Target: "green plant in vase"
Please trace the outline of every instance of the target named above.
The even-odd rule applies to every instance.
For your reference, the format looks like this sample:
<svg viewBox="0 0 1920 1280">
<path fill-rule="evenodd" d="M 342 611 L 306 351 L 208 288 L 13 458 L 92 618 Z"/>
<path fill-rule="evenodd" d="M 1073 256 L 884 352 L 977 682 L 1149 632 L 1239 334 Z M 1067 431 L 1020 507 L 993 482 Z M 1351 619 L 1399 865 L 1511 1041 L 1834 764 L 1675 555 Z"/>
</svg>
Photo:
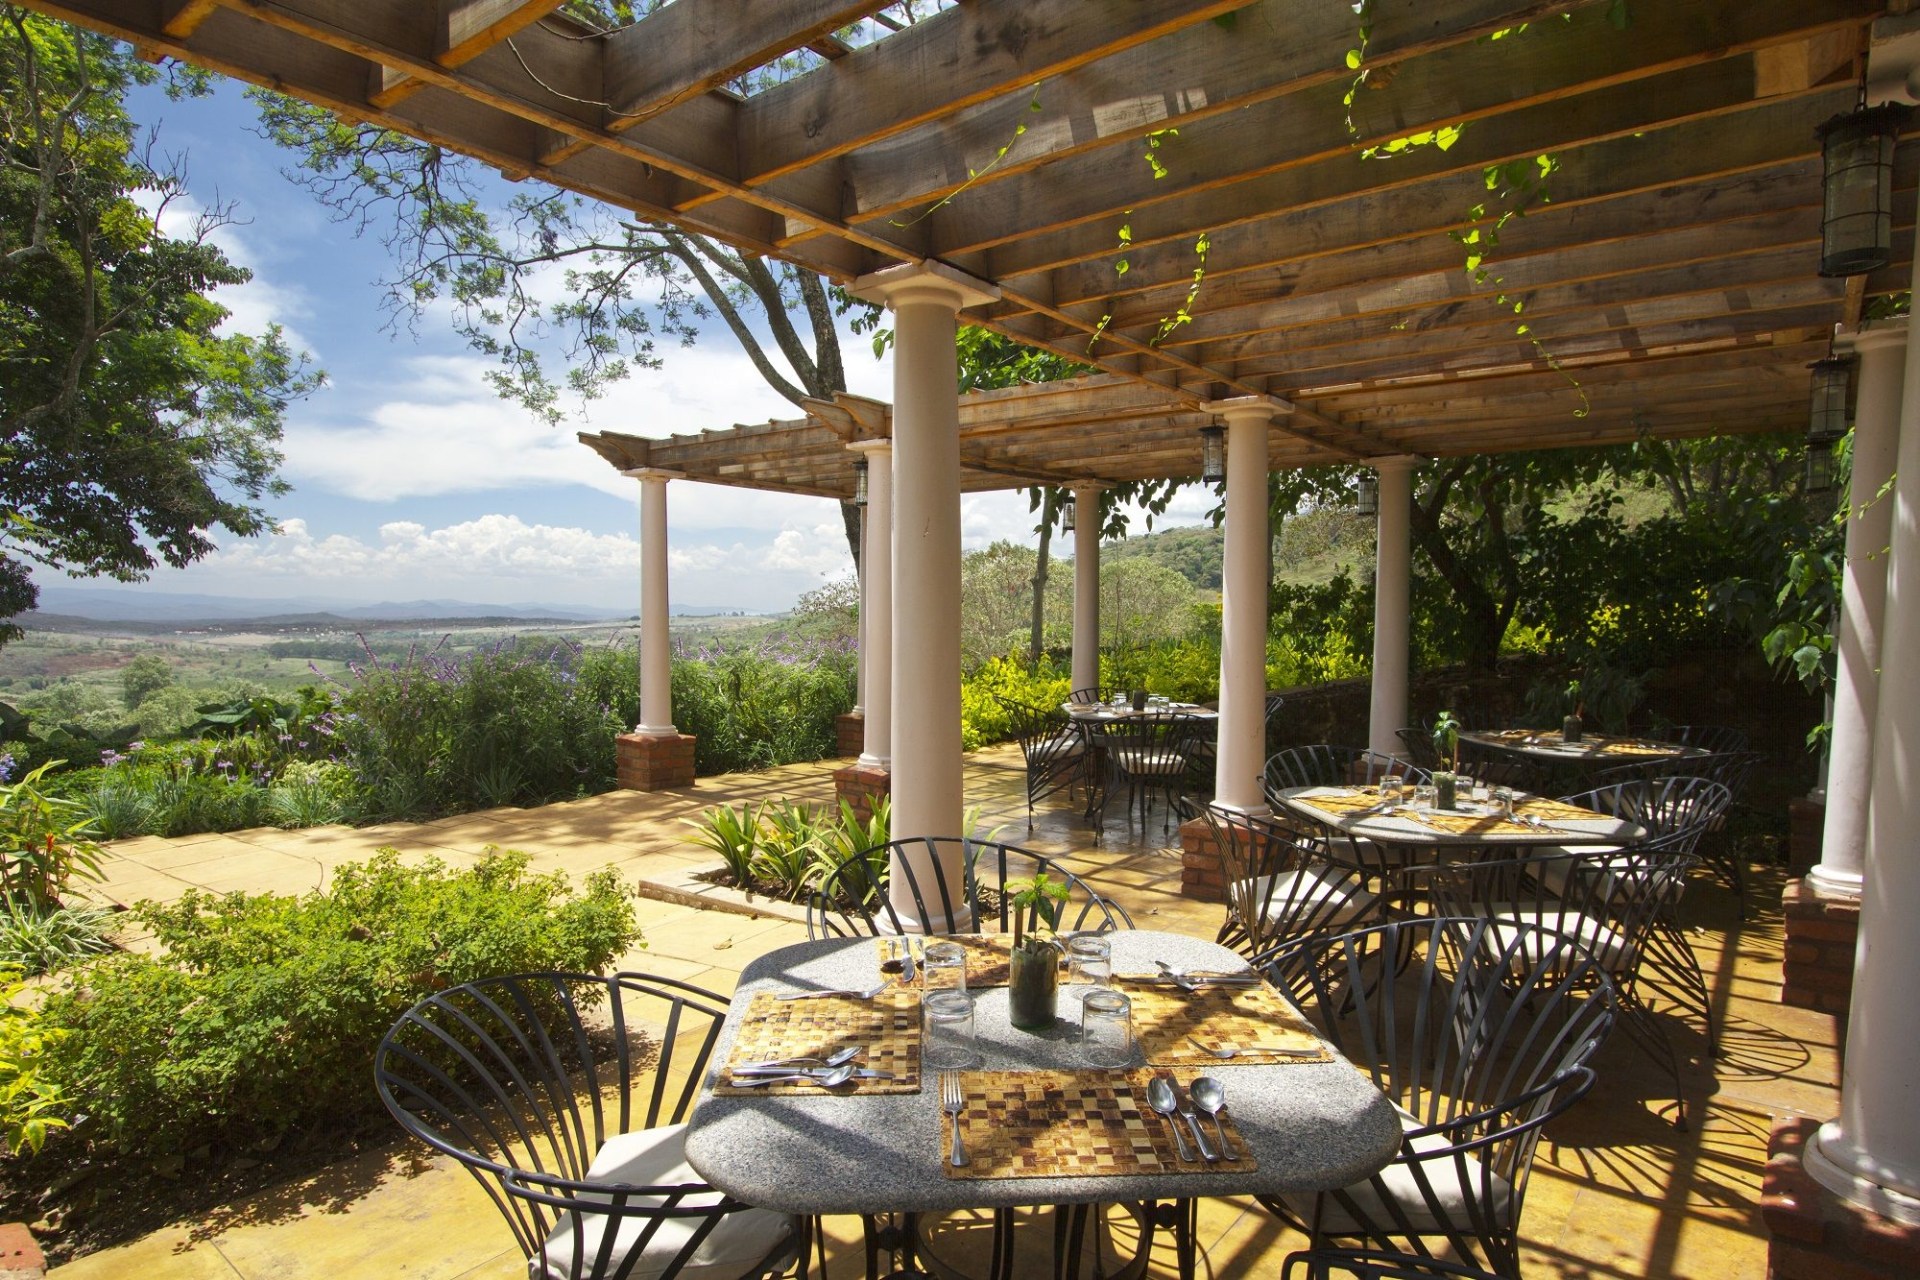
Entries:
<svg viewBox="0 0 1920 1280">
<path fill-rule="evenodd" d="M 1434 771 L 1432 778 L 1435 790 L 1435 804 L 1438 809 L 1449 810 L 1456 808 L 1458 771 L 1460 723 L 1450 710 L 1442 710 L 1437 716 L 1432 731 L 1433 746 L 1444 767 Z"/>
<path fill-rule="evenodd" d="M 1568 743 L 1578 743 L 1582 741 L 1584 727 L 1583 720 L 1584 705 L 1581 695 L 1581 682 L 1576 678 L 1567 685 L 1565 692 L 1566 703 L 1571 707 L 1571 712 L 1563 719 L 1563 740 Z"/>
<path fill-rule="evenodd" d="M 1030 878 L 1007 881 L 1014 931 L 1009 970 L 1009 1021 L 1016 1027 L 1035 1029 L 1052 1027 L 1056 1016 L 1061 950 L 1053 935 L 1069 892 L 1066 882 L 1053 880 L 1044 870 Z"/>
</svg>

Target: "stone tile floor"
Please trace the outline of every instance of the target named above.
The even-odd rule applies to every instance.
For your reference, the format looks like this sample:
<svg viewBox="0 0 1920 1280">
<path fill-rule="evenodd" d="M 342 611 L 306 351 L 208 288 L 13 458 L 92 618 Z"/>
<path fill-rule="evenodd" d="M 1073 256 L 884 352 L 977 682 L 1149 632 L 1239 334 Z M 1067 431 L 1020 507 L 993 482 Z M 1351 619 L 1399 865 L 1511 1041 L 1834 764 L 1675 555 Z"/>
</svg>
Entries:
<svg viewBox="0 0 1920 1280">
<path fill-rule="evenodd" d="M 1757 867 L 1745 922 L 1729 893 L 1702 880 L 1686 904 L 1725 1025 L 1722 1057 L 1709 1064 L 1698 1029 L 1669 1020 L 1688 1067 L 1690 1132 L 1673 1129 L 1670 1084 L 1621 1036 L 1602 1053 L 1600 1087 L 1547 1134 L 1539 1149 L 1523 1222 L 1529 1277 L 1697 1277 L 1701 1280 L 1763 1280 L 1767 1238 L 1754 1206 L 1774 1114 L 1832 1115 L 1838 1079 L 1833 1019 L 1777 1004 L 1781 940 L 1778 873 Z M 501 809 L 428 823 L 288 832 L 269 829 L 169 840 L 148 837 L 114 844 L 104 894 L 118 901 L 175 898 L 189 887 L 302 892 L 323 886 L 332 868 L 390 844 L 405 853 L 469 863 L 490 843 L 528 851 L 539 868 L 579 873 L 610 864 L 642 884 L 645 944 L 620 963 L 730 992 L 747 960 L 806 935 L 791 908 L 744 901 L 691 878 L 712 859 L 685 841 L 682 822 L 709 805 L 775 796 L 816 803 L 832 797 L 831 762 L 704 779 L 689 790 L 649 794 L 619 792 L 534 810 Z M 513 1280 L 526 1274 L 503 1221 L 464 1171 L 400 1142 L 227 1206 L 204 1221 L 180 1224 L 56 1269 L 59 1280 L 386 1280 Z M 1143 833 L 1112 816 L 1098 846 L 1067 804 L 1049 804 L 1028 833 L 1019 752 L 1001 747 L 968 757 L 965 798 L 1004 839 L 1066 858 L 1068 866 L 1127 907 L 1141 926 L 1213 935 L 1221 908 L 1180 898 L 1177 835 L 1161 832 L 1157 810 Z M 1202 1207 L 1203 1276 L 1277 1275 L 1279 1260 L 1303 1242 L 1248 1199 L 1224 1199 Z M 860 1274 L 857 1220 L 829 1220 L 834 1275 Z M 962 1218 L 941 1230 L 941 1246 L 962 1257 L 983 1233 Z M 1173 1275 L 1171 1249 L 1155 1251 L 1151 1275 Z M 1051 1237 L 1044 1223 L 1020 1235 L 1037 1250 Z M 1022 1274 L 1045 1274 L 1044 1255 L 1036 1251 Z"/>
</svg>

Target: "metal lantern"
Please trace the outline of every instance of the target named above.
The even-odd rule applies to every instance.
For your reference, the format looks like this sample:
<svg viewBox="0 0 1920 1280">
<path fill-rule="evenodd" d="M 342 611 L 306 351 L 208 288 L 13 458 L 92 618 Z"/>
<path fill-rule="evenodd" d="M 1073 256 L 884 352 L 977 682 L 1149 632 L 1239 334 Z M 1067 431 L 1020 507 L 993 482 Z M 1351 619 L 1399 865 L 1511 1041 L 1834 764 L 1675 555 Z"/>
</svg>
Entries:
<svg viewBox="0 0 1920 1280">
<path fill-rule="evenodd" d="M 856 460 L 854 465 L 855 475 L 855 486 L 852 500 L 855 505 L 861 507 L 868 505 L 869 499 L 869 461 L 863 457 Z"/>
<path fill-rule="evenodd" d="M 1063 533 L 1070 533 L 1076 530 L 1076 511 L 1077 503 L 1074 494 L 1070 492 L 1063 493 L 1061 508 L 1061 528 Z"/>
<path fill-rule="evenodd" d="M 1202 481 L 1209 483 L 1219 483 L 1226 479 L 1226 470 L 1224 429 L 1218 426 L 1210 426 L 1201 429 L 1202 447 Z"/>
<path fill-rule="evenodd" d="M 1377 517 L 1379 512 L 1378 476 L 1370 470 L 1362 472 L 1358 478 L 1356 496 L 1356 509 L 1360 515 L 1367 517 Z"/>
<path fill-rule="evenodd" d="M 1819 275 L 1829 277 L 1853 276 L 1877 269 L 1891 262 L 1893 156 L 1898 136 L 1912 113 L 1904 104 L 1888 103 L 1869 108 L 1864 103 L 1852 112 L 1828 120 L 1816 130 L 1823 152 L 1823 197 L 1822 242 Z"/>
<path fill-rule="evenodd" d="M 1833 483 L 1833 445 L 1844 436 L 1849 424 L 1848 403 L 1853 363 L 1850 359 L 1831 355 L 1811 365 L 1810 403 L 1807 434 L 1804 484 L 1807 492 L 1817 494 L 1829 491 Z"/>
</svg>

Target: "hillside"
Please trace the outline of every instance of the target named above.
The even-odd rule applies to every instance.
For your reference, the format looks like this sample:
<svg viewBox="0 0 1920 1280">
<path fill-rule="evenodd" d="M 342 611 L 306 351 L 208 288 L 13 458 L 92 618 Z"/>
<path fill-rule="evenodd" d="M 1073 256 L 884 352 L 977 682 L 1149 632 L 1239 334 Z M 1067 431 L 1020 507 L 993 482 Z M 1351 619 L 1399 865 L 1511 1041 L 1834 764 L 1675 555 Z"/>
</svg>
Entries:
<svg viewBox="0 0 1920 1280">
<path fill-rule="evenodd" d="M 1304 512 L 1283 520 L 1275 556 L 1275 577 L 1282 582 L 1305 584 L 1329 581 L 1343 566 L 1356 576 L 1370 576 L 1373 562 L 1373 521 L 1341 508 Z M 1190 525 L 1132 537 L 1104 547 L 1101 555 L 1110 559 L 1143 558 L 1172 569 L 1204 590 L 1220 590 L 1223 552 L 1221 529 Z"/>
</svg>

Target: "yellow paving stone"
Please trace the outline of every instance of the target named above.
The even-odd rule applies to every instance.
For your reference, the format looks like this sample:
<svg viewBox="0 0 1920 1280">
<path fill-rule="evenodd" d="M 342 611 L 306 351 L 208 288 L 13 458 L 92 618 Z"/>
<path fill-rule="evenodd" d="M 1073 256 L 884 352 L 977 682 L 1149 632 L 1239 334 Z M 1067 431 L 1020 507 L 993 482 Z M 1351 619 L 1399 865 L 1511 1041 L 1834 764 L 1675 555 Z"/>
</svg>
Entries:
<svg viewBox="0 0 1920 1280">
<path fill-rule="evenodd" d="M 61 1280 L 252 1280 L 234 1267 L 211 1242 L 195 1242 L 185 1226 L 165 1227 L 127 1245 L 103 1251 L 52 1268 L 49 1274 Z"/>
</svg>

